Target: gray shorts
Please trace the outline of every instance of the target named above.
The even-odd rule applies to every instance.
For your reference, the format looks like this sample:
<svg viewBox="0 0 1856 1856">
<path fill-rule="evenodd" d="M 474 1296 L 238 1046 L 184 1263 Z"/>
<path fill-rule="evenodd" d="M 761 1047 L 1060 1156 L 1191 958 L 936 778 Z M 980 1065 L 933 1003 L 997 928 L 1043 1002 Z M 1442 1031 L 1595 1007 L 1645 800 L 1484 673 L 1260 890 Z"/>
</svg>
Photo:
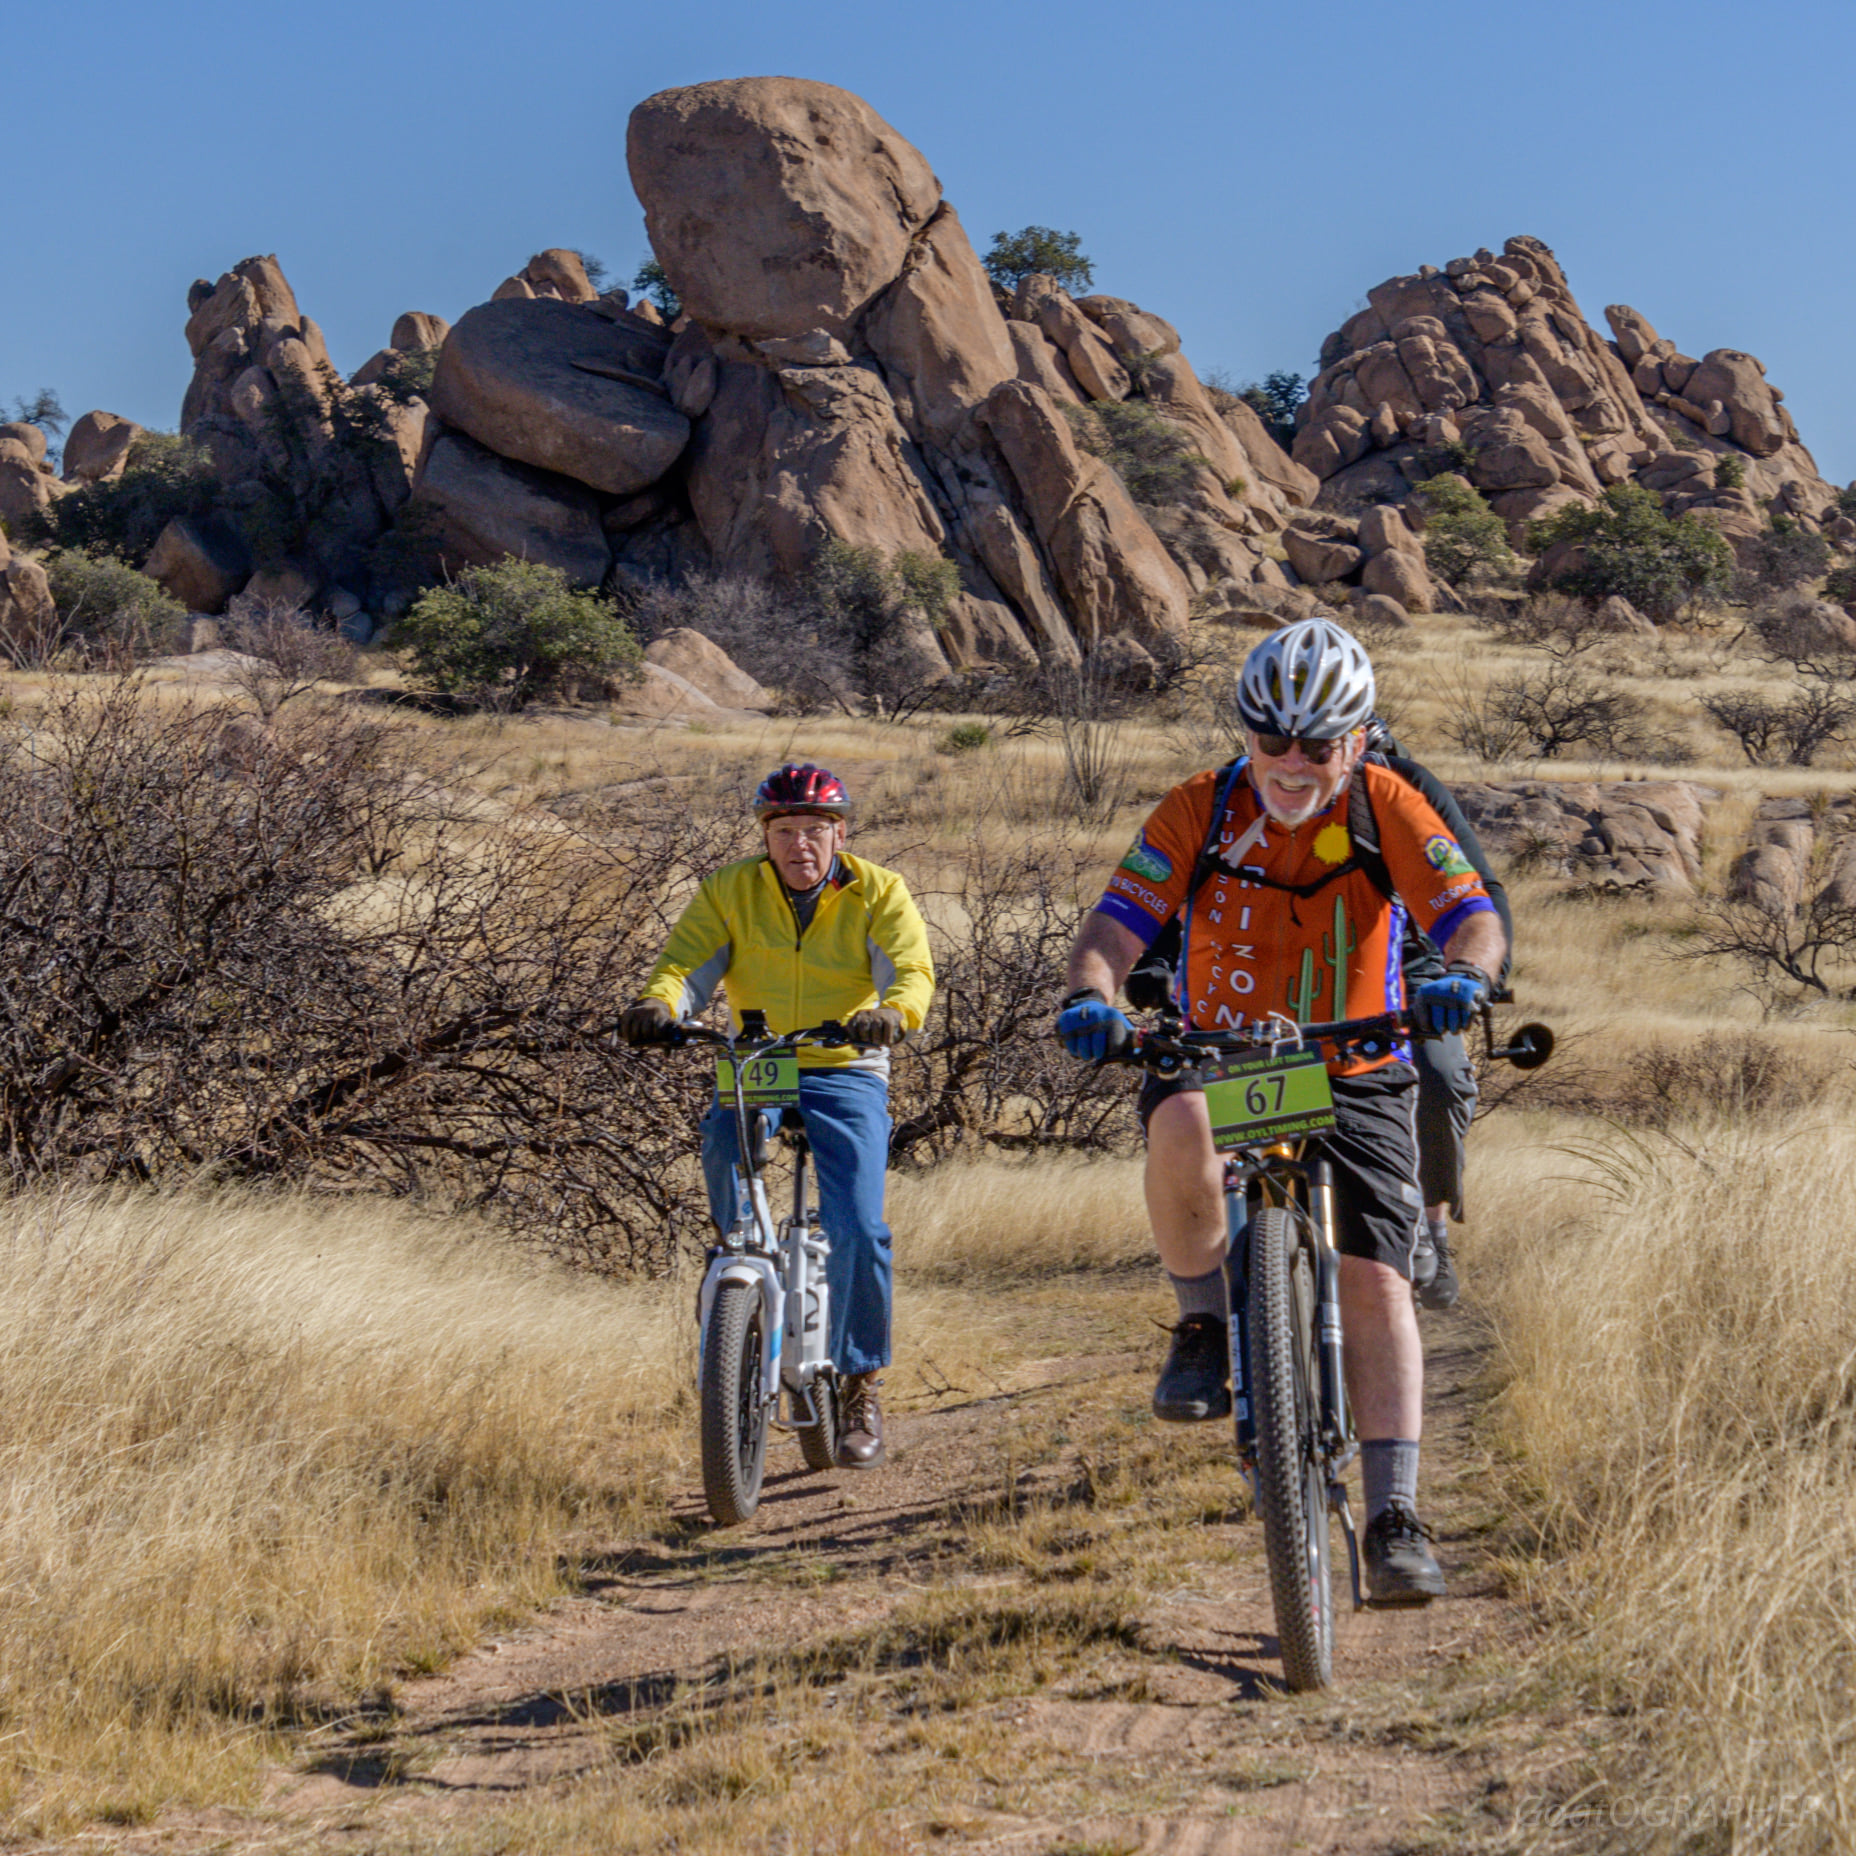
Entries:
<svg viewBox="0 0 1856 1856">
<path fill-rule="evenodd" d="M 1359 1075 L 1332 1077 L 1337 1125 L 1324 1142 L 1334 1176 L 1338 1247 L 1341 1253 L 1387 1264 L 1409 1278 L 1421 1203 L 1417 1178 L 1417 1074 L 1410 1064 L 1395 1062 Z M 1138 1103 L 1143 1128 L 1158 1103 L 1175 1094 L 1201 1091 L 1202 1085 L 1191 1075 L 1145 1078 Z"/>
</svg>

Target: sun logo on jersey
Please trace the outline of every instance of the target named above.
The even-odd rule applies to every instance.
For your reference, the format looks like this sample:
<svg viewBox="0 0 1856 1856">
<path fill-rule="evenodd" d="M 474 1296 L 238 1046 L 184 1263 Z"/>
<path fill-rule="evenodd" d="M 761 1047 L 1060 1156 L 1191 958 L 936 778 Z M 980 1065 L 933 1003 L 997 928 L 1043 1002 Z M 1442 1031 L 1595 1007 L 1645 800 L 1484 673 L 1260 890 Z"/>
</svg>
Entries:
<svg viewBox="0 0 1856 1856">
<path fill-rule="evenodd" d="M 1121 868 L 1152 883 L 1164 883 L 1171 877 L 1173 869 L 1171 862 L 1165 855 L 1148 844 L 1143 833 L 1139 834 L 1121 862 Z"/>
<path fill-rule="evenodd" d="M 1427 839 L 1424 846 L 1424 855 L 1433 868 L 1445 875 L 1473 874 L 1474 867 L 1454 840 L 1447 835 L 1437 834 Z"/>
<path fill-rule="evenodd" d="M 1316 835 L 1312 847 L 1314 856 L 1323 863 L 1332 866 L 1345 861 L 1351 850 L 1351 840 L 1347 828 L 1339 823 L 1329 823 Z"/>
</svg>

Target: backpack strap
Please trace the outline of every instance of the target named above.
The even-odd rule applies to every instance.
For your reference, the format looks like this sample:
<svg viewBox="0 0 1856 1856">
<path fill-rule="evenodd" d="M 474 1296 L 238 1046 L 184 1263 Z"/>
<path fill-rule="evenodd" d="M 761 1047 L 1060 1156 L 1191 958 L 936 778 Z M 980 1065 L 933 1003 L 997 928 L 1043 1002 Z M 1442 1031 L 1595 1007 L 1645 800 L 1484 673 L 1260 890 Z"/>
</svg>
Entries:
<svg viewBox="0 0 1856 1856">
<path fill-rule="evenodd" d="M 1197 890 L 1214 874 L 1291 894 L 1302 900 L 1309 900 L 1335 881 L 1359 869 L 1389 901 L 1396 894 L 1381 848 L 1379 832 L 1362 764 L 1355 769 L 1349 785 L 1347 823 L 1351 851 L 1347 859 L 1307 884 L 1293 884 L 1274 879 L 1256 870 L 1228 864 L 1216 849 L 1231 783 L 1242 763 L 1234 762 L 1220 786 L 1206 843 L 1195 865 L 1186 898 L 1188 907 Z"/>
</svg>

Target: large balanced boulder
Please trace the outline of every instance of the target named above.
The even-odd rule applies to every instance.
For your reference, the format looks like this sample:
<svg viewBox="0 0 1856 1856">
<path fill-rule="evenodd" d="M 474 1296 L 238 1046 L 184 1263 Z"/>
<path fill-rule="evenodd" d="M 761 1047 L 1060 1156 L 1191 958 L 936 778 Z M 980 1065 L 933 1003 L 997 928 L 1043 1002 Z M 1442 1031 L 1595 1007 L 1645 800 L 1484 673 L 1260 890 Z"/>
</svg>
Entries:
<svg viewBox="0 0 1856 1856">
<path fill-rule="evenodd" d="M 665 366 L 666 397 L 694 428 L 682 469 L 689 505 L 714 565 L 725 571 L 803 571 L 832 537 L 892 558 L 903 550 L 942 556 L 958 569 L 959 590 L 933 633 L 923 624 L 912 645 L 926 663 L 1001 664 L 1036 656 L 1064 662 L 1117 636 L 1146 648 L 1183 637 L 1191 596 L 1215 575 L 1247 579 L 1267 566 L 1248 537 L 1280 526 L 1288 459 L 1264 473 L 1197 383 L 1169 324 L 1120 297 L 1073 299 L 1049 278 L 1026 279 L 1005 315 L 971 243 L 923 157 L 857 98 L 817 82 L 755 77 L 667 92 L 638 106 L 628 134 L 628 161 L 656 254 L 685 311 Z M 1163 414 L 1199 459 L 1188 494 L 1163 511 L 1137 505 L 1109 464 L 1081 449 L 1059 406 L 1138 395 Z"/>
<path fill-rule="evenodd" d="M 611 552 L 601 525 L 598 497 L 582 484 L 499 456 L 462 433 L 446 431 L 429 446 L 411 497 L 446 566 L 492 564 L 507 555 L 557 566 L 577 585 L 598 586 L 611 566 Z"/>
<path fill-rule="evenodd" d="M 654 252 L 674 282 L 684 310 L 699 321 L 754 339 L 847 334 L 870 302 L 900 276 L 914 241 L 940 206 L 940 186 L 924 158 L 860 99 L 831 85 L 768 76 L 702 84 L 658 93 L 632 111 L 626 156 Z"/>
<path fill-rule="evenodd" d="M 103 411 L 91 411 L 80 416 L 73 424 L 64 444 L 62 459 L 65 481 L 79 483 L 111 481 L 122 475 L 132 446 L 144 429 L 136 423 Z"/>
<path fill-rule="evenodd" d="M 569 302 L 539 297 L 494 301 L 472 309 L 449 331 L 440 352 L 428 402 L 436 416 L 504 457 L 573 479 L 611 496 L 628 496 L 656 482 L 675 462 L 689 439 L 689 421 L 672 406 L 663 389 L 663 368 L 670 338 L 647 325 L 615 322 Z"/>
<path fill-rule="evenodd" d="M 142 570 L 191 612 L 211 614 L 223 611 L 229 599 L 243 587 L 250 576 L 252 563 L 244 542 L 235 530 L 218 517 L 174 518 L 163 528 Z"/>
</svg>

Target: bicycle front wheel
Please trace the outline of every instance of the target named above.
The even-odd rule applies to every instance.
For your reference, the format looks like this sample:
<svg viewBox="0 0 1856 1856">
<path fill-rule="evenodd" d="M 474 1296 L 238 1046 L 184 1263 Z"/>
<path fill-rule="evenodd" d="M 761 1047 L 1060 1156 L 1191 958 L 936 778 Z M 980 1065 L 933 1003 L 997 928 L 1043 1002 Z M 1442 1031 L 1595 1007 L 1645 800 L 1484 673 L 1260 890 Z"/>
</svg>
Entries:
<svg viewBox="0 0 1856 1856">
<path fill-rule="evenodd" d="M 1319 1435 L 1317 1292 L 1314 1260 L 1287 1210 L 1272 1207 L 1257 1212 L 1249 1231 L 1249 1297 L 1247 1323 L 1256 1434 L 1258 1509 L 1262 1521 L 1281 1656 L 1289 1688 L 1299 1691 L 1324 1688 L 1331 1684 L 1334 1627 L 1327 1486 Z"/>
<path fill-rule="evenodd" d="M 705 1501 L 716 1522 L 727 1526 L 748 1520 L 757 1509 L 762 1483 L 770 1413 L 760 1386 L 767 1342 L 763 1299 L 756 1285 L 729 1280 L 716 1288 L 704 1341 L 700 1389 L 701 1451 Z"/>
</svg>

